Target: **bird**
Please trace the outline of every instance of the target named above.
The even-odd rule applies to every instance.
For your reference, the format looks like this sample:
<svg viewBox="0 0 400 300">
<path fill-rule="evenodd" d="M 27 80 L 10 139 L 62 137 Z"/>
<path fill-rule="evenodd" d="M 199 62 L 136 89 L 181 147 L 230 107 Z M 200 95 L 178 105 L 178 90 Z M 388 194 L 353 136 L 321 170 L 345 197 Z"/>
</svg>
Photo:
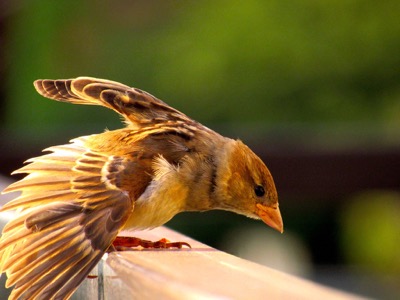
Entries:
<svg viewBox="0 0 400 300">
<path fill-rule="evenodd" d="M 203 125 L 145 91 L 113 81 L 89 77 L 78 77 L 73 79 L 35 80 L 34 86 L 39 94 L 53 100 L 74 104 L 103 106 L 117 112 L 126 123 L 124 128 L 76 138 L 63 145 L 53 146 L 43 150 L 46 154 L 27 160 L 24 166 L 12 174 L 26 174 L 24 178 L 8 186 L 2 193 L 20 192 L 19 196 L 0 208 L 0 212 L 15 210 L 15 216 L 4 226 L 0 240 L 0 273 L 7 273 L 6 287 L 14 287 L 9 299 L 69 299 L 74 292 L 106 252 L 122 250 L 126 246 L 159 247 L 163 248 L 191 246 L 185 243 L 162 240 L 157 242 L 141 241 L 117 236 L 121 230 L 141 230 L 154 228 L 163 225 L 178 213 L 186 211 L 226 210 L 262 221 L 279 232 L 283 233 L 283 222 L 279 208 L 277 191 L 270 171 L 261 159 L 241 141 L 225 137 Z"/>
</svg>

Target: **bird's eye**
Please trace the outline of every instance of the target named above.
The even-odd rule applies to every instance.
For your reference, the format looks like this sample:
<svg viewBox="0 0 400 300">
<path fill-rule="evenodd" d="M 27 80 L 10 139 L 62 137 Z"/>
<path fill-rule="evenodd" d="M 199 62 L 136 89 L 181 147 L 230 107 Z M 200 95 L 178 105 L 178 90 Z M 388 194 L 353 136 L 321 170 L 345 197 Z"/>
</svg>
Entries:
<svg viewBox="0 0 400 300">
<path fill-rule="evenodd" d="M 264 186 L 258 185 L 256 187 L 255 185 L 254 191 L 257 197 L 261 197 L 264 196 L 265 192 L 264 188 L 262 187 Z"/>
</svg>

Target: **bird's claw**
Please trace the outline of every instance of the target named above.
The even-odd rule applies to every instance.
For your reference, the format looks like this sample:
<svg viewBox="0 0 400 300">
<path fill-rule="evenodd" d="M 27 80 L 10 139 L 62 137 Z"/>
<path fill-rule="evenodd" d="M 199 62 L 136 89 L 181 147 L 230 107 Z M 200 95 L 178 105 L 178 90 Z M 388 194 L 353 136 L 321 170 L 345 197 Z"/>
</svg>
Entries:
<svg viewBox="0 0 400 300">
<path fill-rule="evenodd" d="M 122 251 L 133 250 L 131 249 L 139 247 L 147 249 L 155 248 L 156 249 L 166 249 L 175 248 L 180 249 L 185 246 L 191 248 L 190 244 L 183 242 L 171 242 L 167 239 L 163 238 L 155 242 L 134 237 L 122 237 L 118 236 L 113 242 L 111 248 L 110 246 L 109 252 L 113 251 Z"/>
</svg>

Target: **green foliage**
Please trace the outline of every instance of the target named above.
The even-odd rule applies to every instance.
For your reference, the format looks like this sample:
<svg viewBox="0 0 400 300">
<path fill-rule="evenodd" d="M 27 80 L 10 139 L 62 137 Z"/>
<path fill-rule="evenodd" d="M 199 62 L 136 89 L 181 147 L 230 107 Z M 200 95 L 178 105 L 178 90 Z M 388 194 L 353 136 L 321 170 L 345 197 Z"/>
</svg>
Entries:
<svg viewBox="0 0 400 300">
<path fill-rule="evenodd" d="M 343 208 L 342 221 L 342 248 L 348 263 L 352 265 L 357 265 L 373 271 L 400 275 L 400 258 L 398 254 L 398 247 L 400 244 L 400 195 L 396 193 L 384 192 L 367 192 L 348 200 L 348 204 Z"/>
<path fill-rule="evenodd" d="M 10 20 L 9 58 L 11 75 L 7 124 L 15 126 L 24 123 L 35 125 L 61 123 L 81 123 L 103 121 L 106 115 L 81 108 L 60 107 L 45 101 L 38 102 L 30 82 L 36 78 L 88 75 L 113 79 L 147 90 L 196 118 L 204 122 L 305 123 L 368 122 L 399 126 L 400 66 L 400 24 L 398 20 L 399 2 L 395 0 L 374 2 L 368 1 L 264 1 L 260 0 L 240 1 L 104 1 L 100 6 L 98 1 L 42 1 L 28 2 Z M 66 109 L 66 114 L 56 113 L 58 109 Z"/>
</svg>

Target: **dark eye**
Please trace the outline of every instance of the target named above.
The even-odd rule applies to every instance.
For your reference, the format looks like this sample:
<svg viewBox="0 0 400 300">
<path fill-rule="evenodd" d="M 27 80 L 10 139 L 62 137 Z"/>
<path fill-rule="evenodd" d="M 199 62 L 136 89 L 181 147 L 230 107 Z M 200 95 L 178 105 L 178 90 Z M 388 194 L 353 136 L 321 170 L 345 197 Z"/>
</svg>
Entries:
<svg viewBox="0 0 400 300">
<path fill-rule="evenodd" d="M 261 197 L 264 196 L 265 192 L 264 188 L 262 187 L 264 186 L 258 185 L 256 187 L 255 185 L 254 191 L 257 197 Z"/>
</svg>

